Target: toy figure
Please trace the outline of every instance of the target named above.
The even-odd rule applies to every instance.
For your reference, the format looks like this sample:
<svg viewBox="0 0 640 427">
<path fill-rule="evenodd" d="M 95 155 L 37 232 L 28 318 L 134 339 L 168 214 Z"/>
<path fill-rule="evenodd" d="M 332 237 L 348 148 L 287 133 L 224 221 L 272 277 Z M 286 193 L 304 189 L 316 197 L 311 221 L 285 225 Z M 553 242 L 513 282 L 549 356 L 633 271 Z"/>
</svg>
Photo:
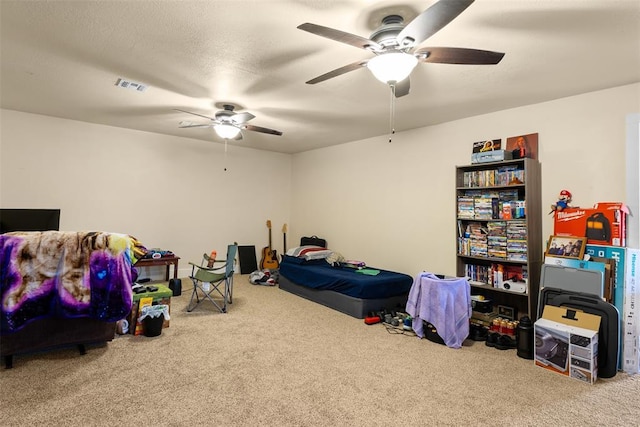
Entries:
<svg viewBox="0 0 640 427">
<path fill-rule="evenodd" d="M 572 194 L 567 190 L 562 190 L 558 196 L 558 200 L 555 204 L 551 206 L 552 211 L 550 213 L 556 212 L 560 212 L 564 210 L 569 207 L 569 204 L 572 200 Z"/>
</svg>

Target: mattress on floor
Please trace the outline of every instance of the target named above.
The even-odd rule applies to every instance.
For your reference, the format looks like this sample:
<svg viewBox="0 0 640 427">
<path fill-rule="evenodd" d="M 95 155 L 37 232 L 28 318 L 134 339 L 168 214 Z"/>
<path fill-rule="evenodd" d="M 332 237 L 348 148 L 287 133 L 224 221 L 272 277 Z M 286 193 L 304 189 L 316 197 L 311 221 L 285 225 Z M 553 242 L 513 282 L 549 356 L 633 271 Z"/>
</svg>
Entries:
<svg viewBox="0 0 640 427">
<path fill-rule="evenodd" d="M 408 297 L 408 292 L 400 295 L 383 298 L 365 299 L 353 297 L 329 290 L 316 289 L 297 284 L 292 282 L 284 276 L 280 276 L 279 281 L 279 285 L 280 289 L 296 295 L 359 319 L 365 318 L 371 312 L 375 312 L 385 310 L 405 311 L 406 304 Z"/>
<path fill-rule="evenodd" d="M 297 257 L 285 256 L 280 265 L 279 275 L 285 277 L 293 283 L 317 290 L 328 290 L 352 297 L 366 299 L 378 299 L 401 295 L 408 293 L 413 283 L 413 278 L 406 274 L 370 267 L 380 272 L 376 275 L 359 274 L 356 269 L 345 267 L 333 267 L 324 260 L 305 261 Z"/>
</svg>

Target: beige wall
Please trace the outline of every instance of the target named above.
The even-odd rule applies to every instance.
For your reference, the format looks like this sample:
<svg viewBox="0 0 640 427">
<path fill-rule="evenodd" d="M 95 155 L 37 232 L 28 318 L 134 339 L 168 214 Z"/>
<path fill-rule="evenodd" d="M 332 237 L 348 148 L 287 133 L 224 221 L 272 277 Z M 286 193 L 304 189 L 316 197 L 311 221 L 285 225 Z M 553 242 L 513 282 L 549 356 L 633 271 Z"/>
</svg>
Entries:
<svg viewBox="0 0 640 427">
<path fill-rule="evenodd" d="M 553 231 L 553 217 L 547 214 L 561 189 L 568 189 L 573 193 L 575 206 L 590 206 L 599 201 L 625 201 L 625 179 L 626 115 L 640 111 L 640 83 L 504 111 L 399 133 L 390 144 L 384 136 L 295 155 L 293 165 L 292 240 L 300 235 L 317 234 L 327 239 L 329 246 L 349 258 L 362 260 L 373 266 L 406 272 L 414 276 L 422 270 L 455 275 L 455 166 L 470 163 L 471 142 L 532 133 L 539 133 L 539 159 L 542 164 L 543 239 L 547 238 Z"/>
<path fill-rule="evenodd" d="M 202 252 L 214 249 L 222 252 L 230 240 L 256 246 L 258 258 L 267 238 L 266 219 L 272 220 L 274 248 L 282 252 L 282 224 L 289 223 L 288 247 L 294 246 L 302 235 L 316 234 L 327 239 L 330 247 L 350 258 L 366 261 L 369 265 L 416 274 L 422 270 L 455 274 L 455 166 L 469 163 L 472 141 L 538 132 L 542 170 L 543 237 L 552 233 L 552 217 L 546 214 L 562 188 L 572 191 L 575 205 L 589 206 L 598 201 L 625 200 L 625 115 L 640 111 L 640 83 L 398 133 L 391 143 L 383 136 L 290 156 L 229 145 L 227 169 L 224 173 L 224 145 L 103 126 L 5 110 L 1 110 L 0 157 L 0 207 L 62 208 L 61 228 L 65 230 L 96 229 L 134 234 L 148 246 L 171 249 L 183 258 L 181 275 L 186 275 L 186 261 L 199 259 Z"/>
<path fill-rule="evenodd" d="M 149 248 L 155 247 L 172 250 L 182 258 L 180 268 L 182 277 L 189 272 L 187 261 L 199 262 L 203 253 L 215 249 L 223 256 L 227 244 L 237 240 L 241 244 L 256 245 L 258 258 L 261 249 L 267 242 L 266 220 L 270 218 L 276 228 L 287 222 L 290 206 L 291 156 L 238 147 L 236 142 L 229 145 L 226 164 L 224 160 L 224 145 L 24 113 L 2 109 L 0 141 L 0 206 L 10 208 L 61 208 L 61 230 L 99 230 L 126 233 L 136 236 Z M 155 277 L 156 271 L 142 271 Z"/>
</svg>

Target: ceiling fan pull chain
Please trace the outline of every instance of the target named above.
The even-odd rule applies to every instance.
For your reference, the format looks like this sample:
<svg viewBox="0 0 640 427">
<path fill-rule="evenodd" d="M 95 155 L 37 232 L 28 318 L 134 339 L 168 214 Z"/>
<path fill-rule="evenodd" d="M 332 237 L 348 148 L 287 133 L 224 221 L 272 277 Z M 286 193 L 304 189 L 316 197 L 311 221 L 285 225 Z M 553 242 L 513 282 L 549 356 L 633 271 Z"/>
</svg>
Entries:
<svg viewBox="0 0 640 427">
<path fill-rule="evenodd" d="M 226 168 L 227 162 L 227 144 L 228 140 L 226 137 L 224 140 L 225 145 L 224 152 L 224 171 L 227 171 L 227 166 Z"/>
<path fill-rule="evenodd" d="M 395 83 L 390 83 L 391 90 L 390 109 L 390 130 L 389 141 L 387 142 L 391 143 L 392 142 L 392 138 L 395 133 L 394 123 L 395 119 Z"/>
</svg>

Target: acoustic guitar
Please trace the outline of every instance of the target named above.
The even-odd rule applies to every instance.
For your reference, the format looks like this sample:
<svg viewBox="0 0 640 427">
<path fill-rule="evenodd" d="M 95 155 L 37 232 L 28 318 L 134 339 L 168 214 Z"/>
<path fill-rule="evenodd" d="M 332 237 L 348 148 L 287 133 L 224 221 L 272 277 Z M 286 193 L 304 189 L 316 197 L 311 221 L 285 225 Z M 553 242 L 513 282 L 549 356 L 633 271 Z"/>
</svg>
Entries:
<svg viewBox="0 0 640 427">
<path fill-rule="evenodd" d="M 277 259 L 277 255 L 276 251 L 272 249 L 271 221 L 267 220 L 266 224 L 269 231 L 269 246 L 262 248 L 262 255 L 260 263 L 260 269 L 279 269 L 279 263 Z"/>
</svg>

